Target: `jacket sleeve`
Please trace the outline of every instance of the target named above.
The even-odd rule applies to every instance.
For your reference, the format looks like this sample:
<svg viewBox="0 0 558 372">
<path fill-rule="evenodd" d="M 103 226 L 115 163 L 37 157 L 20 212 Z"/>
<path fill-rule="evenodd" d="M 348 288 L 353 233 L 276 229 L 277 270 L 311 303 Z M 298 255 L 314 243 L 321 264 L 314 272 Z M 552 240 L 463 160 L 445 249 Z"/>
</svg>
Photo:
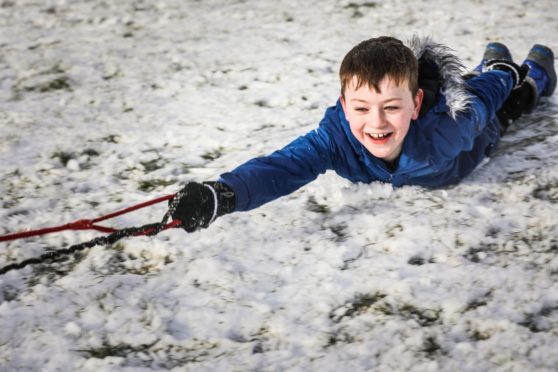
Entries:
<svg viewBox="0 0 558 372">
<path fill-rule="evenodd" d="M 326 116 L 318 128 L 296 139 L 282 149 L 274 152 L 268 156 L 255 158 L 241 165 L 230 172 L 222 174 L 219 181 L 223 182 L 233 189 L 235 194 L 235 211 L 247 211 L 294 191 L 317 178 L 321 174 L 332 167 L 332 156 L 335 151 L 326 123 L 330 119 Z"/>
<path fill-rule="evenodd" d="M 509 73 L 499 71 L 491 71 L 480 75 L 467 81 L 467 85 L 472 97 L 471 98 L 467 110 L 463 113 L 459 114 L 455 120 L 442 120 L 433 129 L 432 136 L 432 140 L 439 159 L 453 159 L 464 151 L 471 151 L 475 145 L 475 140 L 486 128 L 489 122 L 495 119 L 495 115 L 509 95 L 513 85 L 513 81 Z"/>
</svg>

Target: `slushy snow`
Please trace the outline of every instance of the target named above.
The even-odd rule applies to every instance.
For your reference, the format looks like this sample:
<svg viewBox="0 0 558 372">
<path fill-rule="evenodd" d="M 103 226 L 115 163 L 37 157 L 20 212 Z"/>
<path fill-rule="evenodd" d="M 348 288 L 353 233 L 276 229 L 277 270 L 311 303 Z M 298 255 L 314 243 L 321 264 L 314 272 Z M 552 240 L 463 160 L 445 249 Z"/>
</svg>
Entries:
<svg viewBox="0 0 558 372">
<path fill-rule="evenodd" d="M 0 276 L 0 370 L 85 371 L 133 370 L 258 371 L 556 371 L 558 364 L 558 104 L 556 96 L 543 100 L 536 112 L 517 121 L 491 158 L 459 185 L 438 190 L 380 184 L 352 184 L 330 172 L 294 193 L 250 212 L 229 214 L 217 220 L 209 229 L 188 234 L 178 228 L 153 237 L 128 238 L 108 247 L 96 246 L 57 264 L 40 264 Z M 488 41 L 503 41 L 520 63 L 534 43 L 546 44 L 557 52 L 558 16 L 555 0 L 523 1 L 282 1 L 1 0 L 0 9 L 0 234 L 92 218 L 176 191 L 186 182 L 210 180 L 251 158 L 270 153 L 316 127 L 327 107 L 335 104 L 339 91 L 337 72 L 343 55 L 355 44 L 372 36 L 389 35 L 408 40 L 415 32 L 451 46 L 470 69 L 477 64 Z M 100 234 L 83 230 L 1 243 L 0 266 L 89 240 Z M 105 223 L 119 228 L 160 221 L 167 208 L 164 203 Z"/>
</svg>

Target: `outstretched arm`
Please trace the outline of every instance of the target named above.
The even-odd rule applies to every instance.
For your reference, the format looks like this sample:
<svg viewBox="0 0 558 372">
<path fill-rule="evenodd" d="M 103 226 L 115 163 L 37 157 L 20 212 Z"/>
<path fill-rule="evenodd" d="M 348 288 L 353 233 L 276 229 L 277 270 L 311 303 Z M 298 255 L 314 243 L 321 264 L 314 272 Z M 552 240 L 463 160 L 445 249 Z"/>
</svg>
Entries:
<svg viewBox="0 0 558 372">
<path fill-rule="evenodd" d="M 234 190 L 236 201 L 235 211 L 245 211 L 253 209 L 263 204 L 290 193 L 317 178 L 318 175 L 323 173 L 332 166 L 332 154 L 334 150 L 329 135 L 321 125 L 319 128 L 293 141 L 282 149 L 264 157 L 255 158 L 241 165 L 232 171 L 221 175 L 219 181 L 224 183 Z"/>
<path fill-rule="evenodd" d="M 234 211 L 245 211 L 253 209 L 265 203 L 290 193 L 316 178 L 319 174 L 325 172 L 326 167 L 322 164 L 311 164 L 320 152 L 315 146 L 315 142 L 312 133 L 299 138 L 281 150 L 277 151 L 266 157 L 255 158 L 247 162 L 230 172 L 223 174 L 217 182 L 189 182 L 177 195 L 170 204 L 177 203 L 172 217 L 181 221 L 181 227 L 188 232 L 192 232 L 201 228 L 206 228 L 218 217 Z"/>
<path fill-rule="evenodd" d="M 333 159 L 339 158 L 337 154 L 338 148 L 335 144 L 334 138 L 344 135 L 337 118 L 340 108 L 339 104 L 335 107 L 329 107 L 318 128 L 298 138 L 282 149 L 274 152 L 268 156 L 251 159 L 230 172 L 222 174 L 218 182 L 206 182 L 202 183 L 190 182 L 179 192 L 173 201 L 176 207 L 172 218 L 182 220 L 182 227 L 189 232 L 208 227 L 217 217 L 235 211 L 245 211 L 253 209 L 265 203 L 292 192 L 315 179 L 320 174 L 333 167 Z"/>
</svg>

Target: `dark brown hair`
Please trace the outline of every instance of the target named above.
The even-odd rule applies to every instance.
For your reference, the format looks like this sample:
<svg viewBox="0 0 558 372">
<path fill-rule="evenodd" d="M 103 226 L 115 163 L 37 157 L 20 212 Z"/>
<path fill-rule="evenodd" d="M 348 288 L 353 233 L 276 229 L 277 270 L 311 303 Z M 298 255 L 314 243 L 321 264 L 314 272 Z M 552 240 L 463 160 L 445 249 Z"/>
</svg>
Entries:
<svg viewBox="0 0 558 372">
<path fill-rule="evenodd" d="M 358 79 L 356 89 L 360 88 L 363 84 L 367 84 L 380 93 L 379 84 L 385 76 L 389 76 L 398 85 L 407 81 L 414 98 L 418 91 L 418 63 L 413 52 L 399 40 L 393 37 L 381 36 L 383 37 L 373 38 L 363 41 L 351 49 L 344 58 L 341 64 L 339 73 L 341 85 L 341 94 L 344 98 L 345 89 L 351 82 L 354 76 Z"/>
</svg>

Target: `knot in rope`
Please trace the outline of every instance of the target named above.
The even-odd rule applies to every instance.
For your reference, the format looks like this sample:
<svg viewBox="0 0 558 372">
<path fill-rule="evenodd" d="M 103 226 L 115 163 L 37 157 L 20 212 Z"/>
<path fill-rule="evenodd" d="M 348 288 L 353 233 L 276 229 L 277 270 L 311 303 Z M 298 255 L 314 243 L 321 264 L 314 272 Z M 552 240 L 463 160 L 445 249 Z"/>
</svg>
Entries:
<svg viewBox="0 0 558 372">
<path fill-rule="evenodd" d="M 83 220 L 78 220 L 74 222 L 70 223 L 66 225 L 69 229 L 76 230 L 84 230 L 91 229 L 93 226 L 93 220 L 87 219 L 81 219 Z"/>
</svg>

